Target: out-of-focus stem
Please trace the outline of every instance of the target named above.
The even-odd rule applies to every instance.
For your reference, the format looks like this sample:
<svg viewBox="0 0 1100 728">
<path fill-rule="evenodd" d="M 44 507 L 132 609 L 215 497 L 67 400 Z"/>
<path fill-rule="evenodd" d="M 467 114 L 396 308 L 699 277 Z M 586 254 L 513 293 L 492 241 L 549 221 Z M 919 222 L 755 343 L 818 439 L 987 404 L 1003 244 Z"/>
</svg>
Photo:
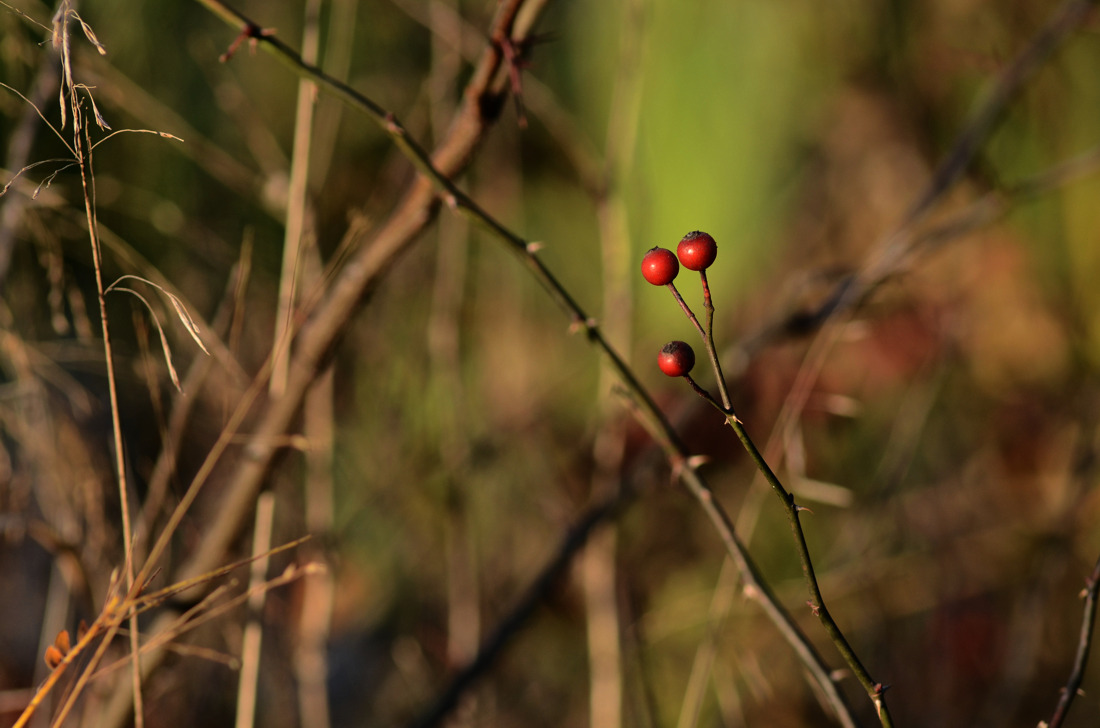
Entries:
<svg viewBox="0 0 1100 728">
<path fill-rule="evenodd" d="M 238 689 L 236 728 L 251 728 L 255 723 L 255 719 L 262 641 L 262 612 L 265 602 L 266 592 L 261 586 L 265 580 L 269 560 L 267 554 L 270 547 L 274 513 L 274 495 L 269 491 L 260 496 L 256 509 L 252 553 L 255 560 L 251 563 L 248 606 L 251 614 L 244 631 Z"/>
</svg>

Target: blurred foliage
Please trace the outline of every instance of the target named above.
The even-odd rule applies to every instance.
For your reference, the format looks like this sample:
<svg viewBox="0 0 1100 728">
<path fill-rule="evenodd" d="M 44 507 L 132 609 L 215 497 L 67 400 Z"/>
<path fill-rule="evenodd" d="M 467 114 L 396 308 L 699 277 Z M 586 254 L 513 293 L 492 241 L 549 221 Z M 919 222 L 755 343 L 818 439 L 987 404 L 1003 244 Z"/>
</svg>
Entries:
<svg viewBox="0 0 1100 728">
<path fill-rule="evenodd" d="M 462 183 L 491 214 L 543 249 L 538 253 L 584 307 L 610 323 L 610 334 L 697 451 L 712 458 L 705 470 L 772 584 L 832 667 L 841 662 L 809 613 L 788 526 L 719 416 L 652 365 L 662 343 L 694 334 L 666 293 L 644 285 L 636 270 L 643 251 L 701 228 L 721 246 L 710 275 L 738 413 L 761 444 L 767 442 L 813 337 L 782 337 L 743 360 L 733 346 L 817 303 L 897 227 L 998 73 L 1026 46 L 1052 10 L 1045 3 L 618 0 L 550 3 L 523 71 L 527 129 L 509 103 Z M 904 725 L 1032 725 L 1048 717 L 1071 666 L 1082 611 L 1078 593 L 1100 550 L 1096 480 L 1100 350 L 1100 180 L 1086 175 L 1025 199 L 1009 198 L 1014 186 L 1098 145 L 1100 43 L 1093 18 L 1024 86 L 964 179 L 939 204 L 933 220 L 962 212 L 988 192 L 1006 194 L 1008 215 L 915 258 L 862 306 L 824 366 L 795 428 L 770 451 L 794 492 L 814 510 L 804 521 L 827 601 Z M 704 515 L 680 489 L 601 371 L 599 359 L 521 264 L 495 241 L 450 219 L 433 226 L 385 276 L 335 352 L 335 524 L 319 537 L 337 581 L 328 659 L 333 726 L 391 726 L 419 715 L 456 667 L 448 618 L 463 558 L 474 576 L 465 593 L 479 611 L 469 633 L 483 638 L 513 606 L 601 487 L 600 433 L 622 437 L 619 475 L 641 492 L 617 518 L 611 585 L 620 630 L 624 725 L 673 725 L 701 642 L 724 554 Z M 97 211 L 107 250 L 107 277 L 161 274 L 204 322 L 228 305 L 237 315 L 223 340 L 250 377 L 271 352 L 298 83 L 283 66 L 243 44 L 228 63 L 217 62 L 236 34 L 196 2 L 118 0 L 79 7 L 109 52 L 102 58 L 78 36 L 77 69 L 113 129 L 155 129 L 183 139 L 119 134 L 95 150 Z M 59 628 L 94 615 L 123 552 L 95 293 L 78 178 L 55 163 L 27 169 L 0 202 L 9 239 L 0 316 L 0 520 L 0 724 L 12 721 L 43 676 L 42 650 Z M 458 713 L 456 725 L 589 725 L 588 604 L 580 565 L 568 573 Z M 234 406 L 241 386 L 219 366 L 200 390 L 173 394 L 146 310 L 115 295 L 108 302 L 120 373 L 121 413 L 135 504 L 143 500 L 171 405 L 194 403 L 165 508 L 179 499 Z M 323 49 L 337 32 L 354 30 L 347 82 L 395 113 L 426 146 L 441 134 L 431 117 L 459 101 L 469 57 L 437 98 L 428 80 L 447 49 L 423 26 L 428 0 L 376 0 L 322 11 Z M 339 262 L 348 225 L 384 221 L 412 178 L 412 169 L 375 125 L 324 97 L 318 99 L 309 191 L 320 258 Z M 793 654 L 752 602 L 738 598 L 722 622 L 699 725 L 821 726 L 829 721 Z M 234 712 L 236 673 L 222 664 L 176 656 L 146 683 L 149 725 L 227 724 Z M 299 589 L 294 586 L 269 594 L 259 725 L 304 726 L 292 697 Z M 56 70 L 45 31 L 13 9 L 47 25 L 54 8 L 31 0 L 0 5 L 0 80 L 27 96 Z M 63 146 L 15 94 L 0 94 L 5 183 L 26 164 L 65 156 Z M 304 534 L 302 453 L 288 451 L 270 475 L 280 540 Z M 301 36 L 301 5 L 246 1 L 238 8 L 296 48 Z M 216 479 L 183 524 L 165 574 L 199 541 L 223 491 Z M 240 652 L 243 608 L 186 639 L 231 654 Z M 182 373 L 202 357 L 169 310 L 159 309 Z M 1100 679 L 1092 669 L 1068 725 L 1096 725 Z M 457 9 L 478 43 L 497 3 L 464 1 Z M 432 333 L 441 312 L 457 358 L 439 360 Z M 853 680 L 841 682 L 865 725 L 875 720 Z M 252 272 L 238 300 L 230 271 L 244 259 Z M 453 304 L 438 308 L 440 280 L 458 288 Z M 680 290 L 701 309 L 692 276 L 681 273 Z M 40 108 L 58 126 L 56 86 Z M 109 695 L 122 670 L 95 683 Z"/>
</svg>

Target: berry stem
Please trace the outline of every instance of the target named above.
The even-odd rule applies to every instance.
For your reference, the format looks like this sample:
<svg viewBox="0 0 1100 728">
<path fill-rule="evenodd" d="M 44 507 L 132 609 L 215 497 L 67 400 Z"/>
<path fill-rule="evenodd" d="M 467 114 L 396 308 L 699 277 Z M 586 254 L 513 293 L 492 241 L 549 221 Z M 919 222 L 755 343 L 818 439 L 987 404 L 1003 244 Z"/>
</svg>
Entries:
<svg viewBox="0 0 1100 728">
<path fill-rule="evenodd" d="M 699 272 L 703 291 L 706 327 L 705 332 L 701 330 L 704 346 L 713 369 L 715 373 L 722 404 L 722 411 L 729 416 L 737 417 L 733 414 L 732 405 L 716 349 L 713 343 L 713 329 L 714 307 L 705 269 Z"/>
<path fill-rule="evenodd" d="M 701 324 L 674 284 L 670 282 L 667 286 L 679 305 L 701 336 L 705 345 L 707 336 Z"/>
<path fill-rule="evenodd" d="M 701 272 L 704 291 L 704 303 L 706 311 L 706 329 L 702 326 L 693 312 L 673 283 L 667 284 L 674 297 L 701 337 L 707 356 L 716 375 L 722 402 L 717 401 L 710 393 L 703 389 L 690 377 L 686 377 L 693 388 L 697 393 L 728 417 L 733 413 L 732 408 L 715 348 L 712 341 L 713 309 L 708 286 L 706 280 L 705 272 Z"/>
<path fill-rule="evenodd" d="M 697 394 L 723 413 L 728 418 L 733 415 L 723 407 L 708 391 L 704 389 L 689 375 L 685 374 L 683 377 Z"/>
</svg>

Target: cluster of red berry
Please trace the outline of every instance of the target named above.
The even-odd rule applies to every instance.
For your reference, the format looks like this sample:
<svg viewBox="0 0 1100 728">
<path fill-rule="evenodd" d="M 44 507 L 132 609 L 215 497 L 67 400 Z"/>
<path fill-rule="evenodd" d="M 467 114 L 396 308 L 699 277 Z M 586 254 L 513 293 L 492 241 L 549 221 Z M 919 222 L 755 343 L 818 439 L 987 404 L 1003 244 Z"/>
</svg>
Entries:
<svg viewBox="0 0 1100 728">
<path fill-rule="evenodd" d="M 678 245 L 675 256 L 670 250 L 655 246 L 644 255 L 641 266 L 643 277 L 650 283 L 657 286 L 669 286 L 678 300 L 682 300 L 676 291 L 673 282 L 679 272 L 680 267 L 703 273 L 714 261 L 717 254 L 717 246 L 712 236 L 704 232 L 695 231 L 685 235 Z M 695 365 L 695 354 L 691 346 L 684 342 L 676 340 L 665 344 L 658 355 L 658 365 L 662 372 L 671 377 L 687 376 Z M 705 282 L 704 291 L 709 294 Z"/>
</svg>

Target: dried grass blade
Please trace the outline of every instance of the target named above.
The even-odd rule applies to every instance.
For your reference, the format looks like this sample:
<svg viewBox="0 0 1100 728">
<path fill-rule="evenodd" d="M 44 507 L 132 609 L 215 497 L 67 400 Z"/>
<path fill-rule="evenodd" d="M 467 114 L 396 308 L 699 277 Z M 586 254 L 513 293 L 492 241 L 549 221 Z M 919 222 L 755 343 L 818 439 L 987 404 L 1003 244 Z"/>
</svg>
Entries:
<svg viewBox="0 0 1100 728">
<path fill-rule="evenodd" d="M 110 125 L 106 122 L 94 100 L 91 90 L 88 86 L 81 84 L 79 87 L 85 91 L 93 112 L 97 125 L 102 129 L 107 130 L 111 130 Z"/>
<path fill-rule="evenodd" d="M 120 277 L 106 289 L 105 293 L 117 288 L 118 283 L 127 279 L 132 279 L 140 281 L 157 289 L 167 298 L 176 312 L 180 321 L 202 351 L 208 355 L 211 354 L 201 340 L 201 334 L 197 325 L 184 304 L 177 296 L 162 286 L 144 277 L 133 274 L 127 274 Z"/>
<path fill-rule="evenodd" d="M 49 120 L 33 102 L 20 92 L 6 83 L 0 82 L 0 86 L 15 94 L 34 109 L 39 117 L 47 126 L 61 141 L 75 158 L 77 153 L 68 141 L 61 133 L 59 129 L 52 124 Z M 62 129 L 65 123 L 64 96 L 62 91 L 61 99 Z"/>
<path fill-rule="evenodd" d="M 69 160 L 63 159 L 49 159 L 32 163 L 25 166 L 14 174 L 11 178 L 0 190 L 0 197 L 3 197 L 23 173 L 43 164 L 64 163 L 64 166 L 47 177 L 47 179 L 51 179 L 60 171 L 67 168 L 73 164 Z M 44 183 L 44 182 L 36 186 L 32 199 L 36 198 L 39 191 Z"/>
<path fill-rule="evenodd" d="M 200 333 L 196 324 L 184 305 L 176 296 L 167 290 L 161 289 L 172 304 L 181 322 L 195 341 L 202 351 L 208 355 L 210 353 L 206 348 L 201 339 Z"/>
<path fill-rule="evenodd" d="M 94 46 L 101 55 L 106 55 L 107 52 L 104 46 L 98 39 L 89 24 L 81 18 L 79 14 L 74 11 L 73 15 L 81 25 L 84 33 L 89 42 Z"/>
<path fill-rule="evenodd" d="M 141 294 L 135 290 L 127 287 L 112 285 L 107 291 L 127 292 L 133 295 L 137 298 L 146 306 L 155 325 L 160 338 L 167 368 L 172 382 L 178 391 L 182 392 L 178 374 L 173 364 L 171 350 L 164 331 L 155 311 L 147 299 Z"/>
<path fill-rule="evenodd" d="M 122 129 L 114 131 L 95 142 L 91 147 L 93 150 L 103 143 L 115 136 L 124 133 L 136 133 L 153 134 L 168 139 L 184 142 L 183 139 L 170 133 L 147 129 Z"/>
</svg>

